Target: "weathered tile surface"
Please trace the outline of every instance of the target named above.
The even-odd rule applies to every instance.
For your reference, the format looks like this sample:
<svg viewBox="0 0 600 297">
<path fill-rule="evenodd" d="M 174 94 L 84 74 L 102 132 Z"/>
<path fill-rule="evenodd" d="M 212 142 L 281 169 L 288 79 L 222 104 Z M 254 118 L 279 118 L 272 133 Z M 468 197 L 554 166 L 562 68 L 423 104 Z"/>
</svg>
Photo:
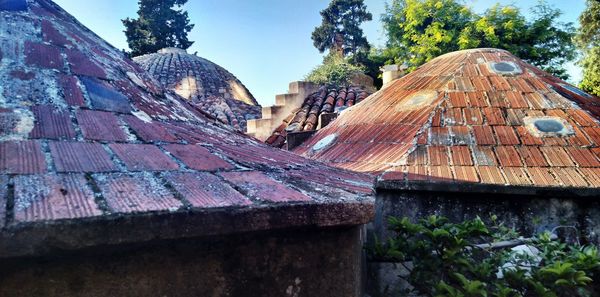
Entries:
<svg viewBox="0 0 600 297">
<path fill-rule="evenodd" d="M 64 219 L 71 219 L 98 216 L 103 214 L 95 202 L 93 193 L 87 184 L 86 179 L 83 174 L 61 174 L 57 175 L 50 174 L 46 175 L 36 175 L 18 176 L 13 179 L 14 185 L 14 219 L 17 223 L 22 222 L 45 221 Z"/>
<path fill-rule="evenodd" d="M 198 145 L 189 145 L 171 144 L 163 147 L 176 158 L 178 159 L 191 169 L 199 170 L 212 171 L 223 169 L 229 169 L 233 168 L 232 165 L 215 155 L 210 153 L 207 149 Z"/>
<path fill-rule="evenodd" d="M 3 173 L 14 174 L 33 174 L 46 172 L 46 164 L 44 156 L 42 152 L 40 143 L 36 141 L 13 141 L 9 142 L 0 142 L 0 168 Z"/>
<path fill-rule="evenodd" d="M 179 167 L 176 162 L 170 158 L 157 147 L 153 145 L 143 144 L 112 144 L 108 147 L 118 156 L 120 160 L 124 162 L 128 170 L 133 171 L 162 171 L 177 170 Z"/>
<path fill-rule="evenodd" d="M 82 131 L 84 138 L 89 140 L 110 141 L 126 141 L 127 137 L 120 125 L 117 117 L 111 113 L 102 111 L 86 110 L 78 110 L 76 117 Z"/>
<path fill-rule="evenodd" d="M 250 205 L 251 201 L 240 193 L 227 184 L 221 179 L 216 176 L 209 173 L 199 172 L 201 173 L 171 173 L 165 174 L 165 178 L 184 199 L 191 203 L 193 207 L 202 208 L 237 206 Z"/>
<path fill-rule="evenodd" d="M 338 119 L 317 133 L 294 151 L 304 156 L 342 168 L 378 175 L 381 181 L 392 181 L 473 182 L 487 184 L 550 187 L 596 187 L 600 183 L 595 180 L 596 169 L 600 168 L 600 98 L 575 92 L 568 84 L 520 60 L 506 51 L 493 49 L 476 49 L 447 54 L 434 59 L 411 73 L 397 80 L 359 105 L 341 114 Z M 506 75 L 490 70 L 488 62 L 512 61 L 523 70 L 520 74 Z M 565 129 L 545 132 L 544 120 L 550 119 Z M 410 130 L 398 129 L 400 124 L 409 124 L 414 128 Z M 327 139 L 332 141 L 323 146 Z"/>
<path fill-rule="evenodd" d="M 300 201 L 310 201 L 311 198 L 296 190 L 292 189 L 260 172 L 253 171 L 251 172 L 226 172 L 221 174 L 225 179 L 234 184 L 251 197 L 263 201 L 279 202 Z"/>
<path fill-rule="evenodd" d="M 130 174 L 114 173 L 112 174 L 101 174 L 93 175 L 111 211 L 122 213 L 162 211 L 175 211 L 184 205 L 178 200 L 172 194 L 157 178 L 150 174 Z"/>
<path fill-rule="evenodd" d="M 65 142 L 50 142 L 49 146 L 54 163 L 57 172 L 99 172 L 116 171 L 118 168 L 113 162 L 110 157 L 101 144 L 95 143 Z"/>
<path fill-rule="evenodd" d="M 51 106 L 33 106 L 31 109 L 35 117 L 35 125 L 30 135 L 31 138 L 63 139 L 71 139 L 75 137 L 75 132 L 69 113 L 64 111 L 57 111 Z"/>
</svg>

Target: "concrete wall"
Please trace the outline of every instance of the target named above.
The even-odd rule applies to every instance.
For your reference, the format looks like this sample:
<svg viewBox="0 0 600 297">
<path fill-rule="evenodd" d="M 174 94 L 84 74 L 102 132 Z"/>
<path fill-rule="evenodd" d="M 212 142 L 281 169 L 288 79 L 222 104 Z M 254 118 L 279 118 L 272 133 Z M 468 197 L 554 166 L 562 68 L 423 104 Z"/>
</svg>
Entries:
<svg viewBox="0 0 600 297">
<path fill-rule="evenodd" d="M 284 119 L 290 115 L 293 112 L 301 107 L 306 97 L 318 90 L 318 86 L 308 82 L 297 81 L 289 83 L 288 93 L 279 95 L 276 96 L 276 103 L 275 105 L 262 108 L 262 119 L 248 120 L 247 134 L 252 136 L 264 142 L 268 137 L 272 135 L 273 131 L 281 125 Z"/>
<path fill-rule="evenodd" d="M 527 237 L 560 226 L 575 226 L 586 241 L 599 245 L 600 243 L 600 196 L 577 197 L 566 192 L 560 193 L 539 193 L 535 195 L 521 195 L 506 193 L 502 194 L 482 193 L 413 191 L 397 190 L 378 190 L 376 204 L 376 218 L 370 229 L 370 238 L 375 235 L 382 240 L 392 234 L 387 229 L 387 220 L 390 216 L 403 217 L 409 217 L 415 220 L 431 215 L 439 215 L 447 217 L 452 221 L 459 222 L 479 216 L 484 220 L 489 220 L 490 215 L 494 214 L 509 227 L 514 227 Z M 397 296 L 398 289 L 406 285 L 396 275 L 403 272 L 399 267 L 389 263 L 368 263 L 368 291 L 371 297 L 384 296 Z M 558 234 L 567 238 L 573 238 L 577 236 L 576 231 L 560 228 Z"/>
<path fill-rule="evenodd" d="M 0 263 L 0 296 L 216 296 L 338 296 L 342 297 L 361 296 L 361 266 L 362 244 L 360 227 L 341 227 L 325 229 L 291 229 L 274 232 L 249 233 L 220 237 L 202 238 L 174 241 L 165 241 L 136 245 L 98 248 L 65 254 L 55 254 L 42 258 L 27 258 L 4 260 Z"/>
</svg>

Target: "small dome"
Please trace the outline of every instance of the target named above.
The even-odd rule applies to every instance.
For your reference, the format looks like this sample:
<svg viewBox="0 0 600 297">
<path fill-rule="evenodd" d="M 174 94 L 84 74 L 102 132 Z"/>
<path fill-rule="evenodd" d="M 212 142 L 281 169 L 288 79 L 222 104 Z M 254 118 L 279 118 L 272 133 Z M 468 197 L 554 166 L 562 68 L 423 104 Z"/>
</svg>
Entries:
<svg viewBox="0 0 600 297">
<path fill-rule="evenodd" d="M 178 48 L 164 48 L 153 54 L 148 54 L 134 58 L 134 61 L 147 71 L 166 87 L 171 89 L 184 98 L 193 102 L 197 107 L 219 119 L 243 131 L 246 129 L 246 122 L 248 118 L 260 118 L 261 107 L 253 96 L 243 84 L 232 74 L 222 67 L 206 59 L 190 54 L 186 50 Z"/>
</svg>

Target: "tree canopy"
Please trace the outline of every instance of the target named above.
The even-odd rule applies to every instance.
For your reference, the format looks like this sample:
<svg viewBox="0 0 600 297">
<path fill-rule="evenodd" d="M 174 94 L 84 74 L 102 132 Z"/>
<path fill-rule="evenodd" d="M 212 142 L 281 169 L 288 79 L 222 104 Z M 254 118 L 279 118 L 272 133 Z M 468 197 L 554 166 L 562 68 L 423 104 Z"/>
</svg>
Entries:
<svg viewBox="0 0 600 297">
<path fill-rule="evenodd" d="M 579 62 L 583 69 L 583 79 L 580 86 L 586 91 L 594 94 L 600 97 L 600 1 L 596 0 L 586 0 L 586 8 L 580 17 L 580 26 L 576 39 L 578 46 L 582 53 L 582 58 Z"/>
<path fill-rule="evenodd" d="M 363 22 L 372 20 L 372 15 L 367 11 L 363 0 L 332 0 L 327 8 L 321 11 L 322 21 L 321 25 L 314 30 L 312 34 L 312 39 L 316 48 L 322 53 L 328 50 L 331 52 L 337 52 L 346 55 L 350 53 L 355 53 L 360 50 L 369 50 L 369 44 L 360 26 Z"/>
<path fill-rule="evenodd" d="M 364 72 L 364 68 L 351 63 L 348 58 L 343 57 L 335 52 L 330 52 L 324 59 L 323 63 L 312 70 L 305 78 L 306 81 L 312 82 L 321 85 L 337 85 L 337 86 L 349 84 L 354 77 Z"/>
<path fill-rule="evenodd" d="M 126 28 L 125 32 L 132 56 L 137 56 L 149 53 L 153 53 L 163 48 L 172 47 L 187 49 L 194 43 L 188 40 L 188 33 L 193 29 L 194 25 L 190 24 L 190 20 L 187 12 L 183 11 L 181 8 L 188 0 L 139 0 L 138 19 L 133 19 L 129 18 L 121 20 Z"/>
<path fill-rule="evenodd" d="M 498 4 L 490 8 L 482 14 L 478 14 L 458 0 L 392 0 L 383 17 L 384 26 L 388 39 L 386 55 L 395 57 L 397 63 L 406 63 L 413 69 L 444 53 L 465 49 L 487 47 L 506 49 L 526 61 L 562 78 L 567 77 L 563 64 L 575 58 L 575 47 L 572 42 L 574 31 L 572 23 L 559 23 L 558 18 L 562 12 L 541 2 L 533 8 L 533 20 L 527 20 L 518 8 L 511 6 L 502 6 Z"/>
</svg>

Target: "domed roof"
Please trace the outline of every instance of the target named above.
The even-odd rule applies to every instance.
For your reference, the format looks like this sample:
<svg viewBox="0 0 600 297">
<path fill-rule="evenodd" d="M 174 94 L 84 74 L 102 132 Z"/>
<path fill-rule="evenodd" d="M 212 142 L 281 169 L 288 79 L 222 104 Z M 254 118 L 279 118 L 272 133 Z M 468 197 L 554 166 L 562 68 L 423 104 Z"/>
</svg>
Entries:
<svg viewBox="0 0 600 297">
<path fill-rule="evenodd" d="M 507 51 L 495 49 L 475 49 L 446 54 L 426 63 L 410 74 L 391 83 L 386 87 L 358 104 L 347 109 L 335 120 L 295 151 L 304 155 L 343 168 L 380 174 L 380 185 L 402 185 L 410 187 L 420 182 L 424 184 L 472 183 L 531 187 L 600 188 L 600 98 L 591 95 L 521 60 Z"/>
<path fill-rule="evenodd" d="M 243 84 L 232 74 L 222 67 L 206 59 L 187 53 L 184 49 L 174 48 L 160 49 L 157 53 L 139 56 L 133 59 L 137 63 L 165 86 L 171 89 L 184 98 L 190 100 L 201 109 L 209 113 L 224 122 L 229 124 L 242 131 L 246 130 L 246 120 L 260 117 L 261 107 L 253 96 Z"/>
<path fill-rule="evenodd" d="M 217 121 L 170 91 L 163 88 L 136 64 L 85 27 L 50 0 L 0 0 L 0 259 L 54 249 L 66 249 L 170 238 L 190 237 L 286 227 L 347 225 L 351 221 L 358 224 L 369 220 L 373 212 L 370 178 L 350 172 L 344 172 L 261 143 Z"/>
</svg>

